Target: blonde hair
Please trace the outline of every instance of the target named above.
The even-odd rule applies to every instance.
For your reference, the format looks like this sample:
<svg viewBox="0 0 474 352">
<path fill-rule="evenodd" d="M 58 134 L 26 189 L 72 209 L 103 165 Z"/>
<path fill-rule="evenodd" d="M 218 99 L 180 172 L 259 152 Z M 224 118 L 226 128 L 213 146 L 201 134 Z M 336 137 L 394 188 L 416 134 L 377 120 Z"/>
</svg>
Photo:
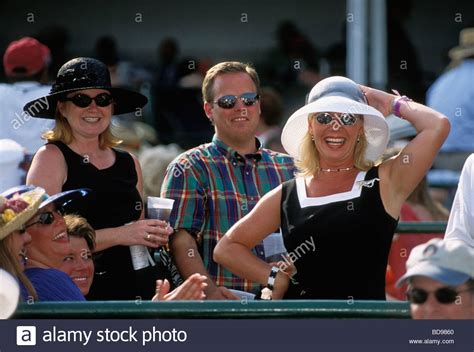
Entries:
<svg viewBox="0 0 474 352">
<path fill-rule="evenodd" d="M 221 74 L 232 73 L 245 73 L 249 75 L 254 83 L 256 87 L 258 95 L 260 92 L 260 81 L 257 73 L 254 68 L 247 64 L 242 63 L 234 61 L 228 62 L 222 62 L 215 65 L 207 71 L 207 72 L 202 85 L 202 90 L 203 100 L 206 102 L 211 102 L 214 100 L 213 91 L 213 87 L 214 81 L 217 76 Z"/>
<path fill-rule="evenodd" d="M 66 144 L 70 144 L 74 138 L 70 125 L 66 118 L 57 109 L 55 119 L 55 125 L 52 129 L 47 131 L 42 134 L 42 138 L 50 142 L 56 141 L 60 141 Z M 120 144 L 122 141 L 113 134 L 111 125 L 110 123 L 106 130 L 99 135 L 99 146 L 102 150 L 108 147 L 114 147 Z"/>
<path fill-rule="evenodd" d="M 299 149 L 299 153 L 300 159 L 295 161 L 296 166 L 298 169 L 297 176 L 302 177 L 309 176 L 314 174 L 320 169 L 319 157 L 319 153 L 316 147 L 309 131 L 309 129 L 305 134 Z M 375 163 L 364 158 L 368 143 L 364 130 L 363 128 L 359 140 L 355 147 L 354 154 L 354 165 L 358 170 L 366 171 L 373 167 Z M 311 119 L 312 113 L 308 117 L 308 121 Z M 363 122 L 363 117 L 361 119 Z"/>
<path fill-rule="evenodd" d="M 12 253 L 10 248 L 9 243 L 12 237 L 16 231 L 15 231 L 2 240 L 0 240 L 0 268 L 6 271 L 21 282 L 26 289 L 28 293 L 28 297 L 23 297 L 25 300 L 30 298 L 30 297 L 37 301 L 38 297 L 35 289 L 30 281 L 24 273 L 23 269 L 18 261 L 18 257 Z"/>
</svg>

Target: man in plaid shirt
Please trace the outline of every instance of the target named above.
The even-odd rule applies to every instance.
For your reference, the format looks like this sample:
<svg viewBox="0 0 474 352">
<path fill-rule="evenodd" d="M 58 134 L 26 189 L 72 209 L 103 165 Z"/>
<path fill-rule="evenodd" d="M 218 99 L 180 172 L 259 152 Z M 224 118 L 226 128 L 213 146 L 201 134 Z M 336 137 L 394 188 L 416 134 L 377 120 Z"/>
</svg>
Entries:
<svg viewBox="0 0 474 352">
<path fill-rule="evenodd" d="M 176 232 L 170 237 L 170 246 L 177 267 L 184 279 L 195 273 L 207 275 L 209 279 L 206 295 L 208 299 L 236 299 L 226 288 L 230 288 L 255 293 L 260 289 L 259 285 L 237 277 L 213 261 L 213 251 L 218 241 L 234 223 L 250 212 L 262 196 L 285 181 L 291 179 L 295 171 L 293 160 L 287 155 L 262 148 L 260 143 L 255 136 L 260 114 L 259 94 L 260 90 L 258 75 L 254 69 L 247 65 L 239 62 L 222 62 L 209 69 L 204 80 L 202 88 L 205 112 L 215 129 L 215 134 L 211 142 L 189 150 L 177 157 L 168 167 L 161 193 L 163 197 L 175 199 L 175 204 L 169 220 Z M 265 258 L 262 243 L 253 249 L 260 258 Z"/>
</svg>

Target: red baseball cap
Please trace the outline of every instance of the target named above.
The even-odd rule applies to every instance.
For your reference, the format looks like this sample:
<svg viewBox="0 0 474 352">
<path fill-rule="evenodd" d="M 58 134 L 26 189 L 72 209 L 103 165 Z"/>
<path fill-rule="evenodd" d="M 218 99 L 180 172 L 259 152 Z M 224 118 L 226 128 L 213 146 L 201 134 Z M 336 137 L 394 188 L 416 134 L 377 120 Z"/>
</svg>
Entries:
<svg viewBox="0 0 474 352">
<path fill-rule="evenodd" d="M 50 59 L 50 52 L 49 48 L 33 38 L 29 37 L 25 37 L 13 42 L 7 48 L 3 57 L 4 70 L 7 76 L 16 76 L 20 75 L 25 76 L 31 76 L 37 73 L 47 65 Z M 16 73 L 14 69 L 24 69 L 24 72 Z"/>
</svg>

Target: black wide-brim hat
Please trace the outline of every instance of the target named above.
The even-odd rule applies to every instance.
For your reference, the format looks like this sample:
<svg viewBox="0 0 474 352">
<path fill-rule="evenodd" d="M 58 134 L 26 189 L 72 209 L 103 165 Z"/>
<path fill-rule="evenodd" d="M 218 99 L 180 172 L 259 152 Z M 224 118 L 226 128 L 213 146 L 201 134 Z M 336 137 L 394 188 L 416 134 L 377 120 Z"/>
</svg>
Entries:
<svg viewBox="0 0 474 352">
<path fill-rule="evenodd" d="M 66 96 L 70 92 L 88 89 L 101 89 L 108 90 L 114 98 L 114 115 L 134 112 L 146 105 L 148 99 L 143 95 L 135 91 L 123 88 L 112 87 L 110 78 L 110 74 L 105 64 L 98 60 L 91 58 L 80 57 L 71 60 L 64 64 L 58 72 L 55 82 L 52 87 L 49 95 L 34 100 L 27 103 L 23 108 L 26 113 L 32 117 L 54 119 L 56 115 L 57 102 Z"/>
</svg>

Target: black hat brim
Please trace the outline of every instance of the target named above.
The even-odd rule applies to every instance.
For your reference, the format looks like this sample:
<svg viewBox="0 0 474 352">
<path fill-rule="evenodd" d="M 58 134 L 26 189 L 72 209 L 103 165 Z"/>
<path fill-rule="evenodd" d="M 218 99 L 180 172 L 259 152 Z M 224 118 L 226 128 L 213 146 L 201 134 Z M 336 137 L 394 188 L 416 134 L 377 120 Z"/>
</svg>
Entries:
<svg viewBox="0 0 474 352">
<path fill-rule="evenodd" d="M 56 114 L 57 102 L 67 94 L 71 92 L 89 89 L 103 89 L 110 92 L 114 99 L 114 115 L 118 115 L 128 113 L 135 112 L 143 108 L 147 104 L 148 100 L 143 94 L 124 88 L 97 86 L 93 86 L 91 87 L 76 88 L 62 91 L 38 98 L 25 104 L 23 109 L 28 115 L 37 118 L 55 119 Z"/>
</svg>

